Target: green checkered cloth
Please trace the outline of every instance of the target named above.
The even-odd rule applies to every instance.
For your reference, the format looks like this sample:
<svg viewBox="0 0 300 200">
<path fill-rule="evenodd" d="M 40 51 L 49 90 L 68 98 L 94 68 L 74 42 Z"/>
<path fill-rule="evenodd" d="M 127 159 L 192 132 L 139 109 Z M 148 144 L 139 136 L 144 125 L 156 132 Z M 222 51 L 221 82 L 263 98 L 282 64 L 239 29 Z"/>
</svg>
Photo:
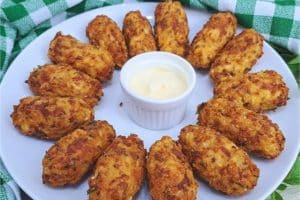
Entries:
<svg viewBox="0 0 300 200">
<path fill-rule="evenodd" d="M 11 61 L 34 39 L 42 33 L 56 24 L 70 17 L 91 9 L 114 4 L 121 3 L 123 0 L 25 0 L 4 0 L 0 5 L 0 72 L 0 82 Z M 246 27 L 250 27 L 254 28 L 262 34 L 265 38 L 277 51 L 287 63 L 295 76 L 298 83 L 300 83 L 300 1 L 282 0 L 278 1 L 264 0 L 266 1 L 245 0 L 181 0 L 184 5 L 200 9 L 219 11 L 231 11 L 236 15 L 240 24 Z M 299 200 L 300 192 L 300 160 L 299 156 L 297 160 L 289 174 L 278 188 L 268 198 L 268 200 L 279 200 L 283 199 L 294 200 Z M 3 166 L 0 159 L 0 200 L 5 200 L 20 199 L 19 190 Z"/>
<path fill-rule="evenodd" d="M 18 187 L 9 174 L 5 168 L 1 160 L 0 161 L 0 200 L 21 200 L 20 195 L 20 191 Z"/>
</svg>

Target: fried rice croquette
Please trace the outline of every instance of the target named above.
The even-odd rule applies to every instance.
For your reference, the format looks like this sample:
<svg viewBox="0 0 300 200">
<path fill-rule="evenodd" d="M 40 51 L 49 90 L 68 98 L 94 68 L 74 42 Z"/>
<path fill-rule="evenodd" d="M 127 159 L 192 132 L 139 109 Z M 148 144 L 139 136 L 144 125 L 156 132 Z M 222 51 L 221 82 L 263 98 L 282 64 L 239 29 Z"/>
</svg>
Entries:
<svg viewBox="0 0 300 200">
<path fill-rule="evenodd" d="M 128 54 L 127 49 L 123 35 L 117 24 L 110 18 L 105 15 L 99 15 L 101 16 L 96 16 L 88 25 L 86 30 L 86 34 L 91 44 L 102 47 L 109 51 L 111 54 L 113 58 L 117 68 L 121 68 L 128 58 Z"/>
<path fill-rule="evenodd" d="M 73 97 L 78 97 L 83 99 L 92 106 L 95 106 L 98 102 L 103 94 L 101 84 L 97 79 L 95 79 L 84 73 L 75 69 L 68 65 L 63 65 L 45 64 L 47 65 L 40 66 L 31 73 L 27 81 L 28 84 L 32 92 L 36 95 L 42 96 Z"/>
<path fill-rule="evenodd" d="M 277 124 L 273 123 L 267 116 L 244 108 L 241 104 L 222 98 L 215 98 L 199 106 L 198 111 L 198 124 L 205 126 L 208 126 L 215 129 L 234 142 L 234 143 L 242 148 L 249 153 L 252 153 L 260 157 L 268 159 L 274 159 L 279 155 L 284 148 L 285 143 L 285 139 Z"/>
<path fill-rule="evenodd" d="M 95 167 L 93 175 L 89 178 L 89 188 L 88 192 L 90 200 L 107 199 L 105 200 L 114 199 L 133 199 L 134 195 L 138 192 L 143 182 L 145 174 L 145 164 L 146 152 L 142 140 L 139 139 L 137 135 L 133 134 L 127 137 L 123 136 L 118 136 L 108 148 L 105 152 L 98 160 Z"/>
<path fill-rule="evenodd" d="M 132 57 L 139 54 L 146 52 L 152 51 L 156 51 L 157 50 L 156 46 L 156 42 L 153 34 L 151 25 L 147 18 L 141 15 L 140 11 L 132 11 L 128 13 L 127 13 L 124 19 L 123 24 L 123 32 L 127 46 L 129 55 L 129 57 Z"/>
<path fill-rule="evenodd" d="M 179 137 L 179 141 L 193 168 L 197 175 L 206 181 L 211 187 L 228 195 L 233 195 L 235 196 L 244 194 L 256 186 L 259 175 L 259 170 L 255 164 L 250 159 L 247 153 L 238 147 L 228 139 L 213 129 L 204 126 L 188 125 L 182 129 Z"/>
<path fill-rule="evenodd" d="M 165 136 L 161 138 L 163 139 L 157 141 L 151 146 L 147 162 L 147 174 L 150 192 L 153 200 L 163 200 L 167 199 L 178 200 L 195 200 L 197 192 L 198 185 L 195 179 L 191 168 L 186 157 L 182 152 L 181 145 L 172 140 L 169 136 Z"/>
<path fill-rule="evenodd" d="M 46 139 L 58 139 L 63 136 L 72 131 L 80 126 L 90 123 L 94 118 L 94 113 L 92 107 L 83 100 L 79 98 L 71 97 L 49 97 L 35 96 L 32 96 L 21 99 L 19 105 L 14 106 L 14 110 L 11 116 L 14 126 L 18 128 L 24 135 L 31 136 L 35 136 L 39 138 Z"/>
<path fill-rule="evenodd" d="M 51 186 L 56 187 L 67 185 L 73 185 L 78 183 L 86 173 L 93 165 L 98 158 L 103 152 L 111 143 L 116 136 L 114 128 L 106 121 L 94 121 L 92 123 L 75 130 L 69 134 L 59 139 L 46 153 L 42 162 L 43 166 L 43 172 L 42 176 L 44 184 L 47 184 Z"/>
<path fill-rule="evenodd" d="M 79 41 L 70 35 L 64 35 L 60 32 L 58 32 L 53 40 L 51 41 L 48 53 L 48 56 L 51 61 L 56 64 L 66 64 L 71 66 L 78 70 L 86 73 L 92 77 L 97 79 L 103 82 L 111 79 L 112 77 L 115 64 L 114 65 L 113 59 L 110 53 L 105 49 L 101 47 L 97 47 L 89 44 L 85 44 Z"/>
<path fill-rule="evenodd" d="M 222 81 L 227 78 L 230 77 L 242 75 L 248 72 L 256 62 L 263 54 L 263 37 L 253 29 L 246 29 L 229 41 L 217 56 L 211 66 L 210 72 L 210 76 L 215 83 Z"/>
<path fill-rule="evenodd" d="M 204 26 L 202 30 L 197 33 L 193 40 L 187 56 L 187 60 L 196 68 L 209 68 L 210 64 L 214 59 L 219 51 L 223 48 L 228 41 L 231 40 L 235 33 L 237 25 L 237 21 L 235 17 L 232 13 L 228 12 L 217 13 L 212 15 L 209 20 Z"/>
<path fill-rule="evenodd" d="M 155 10 L 155 24 L 154 28 L 158 47 L 160 51 L 165 51 L 173 53 L 183 57 L 185 56 L 188 50 L 189 44 L 188 36 L 189 32 L 187 17 L 184 9 L 179 1 L 174 1 L 168 0 L 158 4 Z"/>
<path fill-rule="evenodd" d="M 214 93 L 215 97 L 223 97 L 228 99 L 232 101 L 235 101 L 241 104 L 245 107 L 256 112 L 264 112 L 269 110 L 273 110 L 280 106 L 286 105 L 288 97 L 288 93 L 289 89 L 284 82 L 282 76 L 276 72 L 271 70 L 268 70 L 255 73 L 242 75 L 240 77 L 236 77 L 230 78 L 225 81 L 215 85 L 214 89 Z"/>
</svg>

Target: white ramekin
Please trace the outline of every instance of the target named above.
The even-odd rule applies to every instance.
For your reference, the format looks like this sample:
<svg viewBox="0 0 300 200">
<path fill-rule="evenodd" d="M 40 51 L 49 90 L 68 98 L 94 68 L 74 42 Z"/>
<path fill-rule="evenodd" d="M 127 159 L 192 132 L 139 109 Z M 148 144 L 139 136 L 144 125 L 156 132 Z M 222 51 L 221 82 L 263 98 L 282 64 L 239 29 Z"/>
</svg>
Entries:
<svg viewBox="0 0 300 200">
<path fill-rule="evenodd" d="M 172 127 L 179 123 L 183 118 L 185 113 L 187 101 L 195 86 L 196 78 L 195 72 L 192 66 L 184 59 L 174 54 L 166 52 L 149 52 L 137 55 L 126 62 L 122 68 L 120 74 L 120 81 L 124 96 L 124 108 L 132 120 L 137 124 L 148 129 L 167 129 Z M 128 79 L 136 72 L 142 68 L 154 66 L 162 66 L 164 65 L 173 66 L 182 72 L 187 82 L 188 86 L 187 90 L 181 95 L 172 99 L 162 100 L 155 100 L 144 97 L 137 94 L 128 86 Z"/>
</svg>

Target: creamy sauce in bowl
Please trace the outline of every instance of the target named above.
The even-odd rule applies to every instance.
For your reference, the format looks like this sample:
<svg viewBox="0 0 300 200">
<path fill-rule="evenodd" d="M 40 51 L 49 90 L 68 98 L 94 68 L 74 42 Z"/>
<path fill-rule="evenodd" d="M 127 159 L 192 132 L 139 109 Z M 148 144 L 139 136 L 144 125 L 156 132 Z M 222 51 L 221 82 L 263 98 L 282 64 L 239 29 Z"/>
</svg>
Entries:
<svg viewBox="0 0 300 200">
<path fill-rule="evenodd" d="M 128 84 L 129 88 L 137 94 L 144 97 L 153 99 L 158 100 L 162 100 L 171 99 L 179 96 L 183 94 L 187 90 L 188 86 L 187 80 L 181 71 L 171 66 L 164 65 L 162 66 L 155 66 L 146 68 L 137 72 L 131 76 L 130 80 L 128 80 Z"/>
</svg>

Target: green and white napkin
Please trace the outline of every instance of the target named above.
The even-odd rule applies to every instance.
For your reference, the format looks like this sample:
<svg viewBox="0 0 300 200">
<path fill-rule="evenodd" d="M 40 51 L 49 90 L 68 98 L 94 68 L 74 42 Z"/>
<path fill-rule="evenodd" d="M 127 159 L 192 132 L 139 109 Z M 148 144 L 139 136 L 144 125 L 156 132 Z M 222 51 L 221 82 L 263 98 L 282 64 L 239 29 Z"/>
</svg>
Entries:
<svg viewBox="0 0 300 200">
<path fill-rule="evenodd" d="M 20 195 L 20 191 L 17 185 L 13 180 L 10 175 L 5 168 L 0 158 L 0 200 L 21 200 Z"/>
</svg>

